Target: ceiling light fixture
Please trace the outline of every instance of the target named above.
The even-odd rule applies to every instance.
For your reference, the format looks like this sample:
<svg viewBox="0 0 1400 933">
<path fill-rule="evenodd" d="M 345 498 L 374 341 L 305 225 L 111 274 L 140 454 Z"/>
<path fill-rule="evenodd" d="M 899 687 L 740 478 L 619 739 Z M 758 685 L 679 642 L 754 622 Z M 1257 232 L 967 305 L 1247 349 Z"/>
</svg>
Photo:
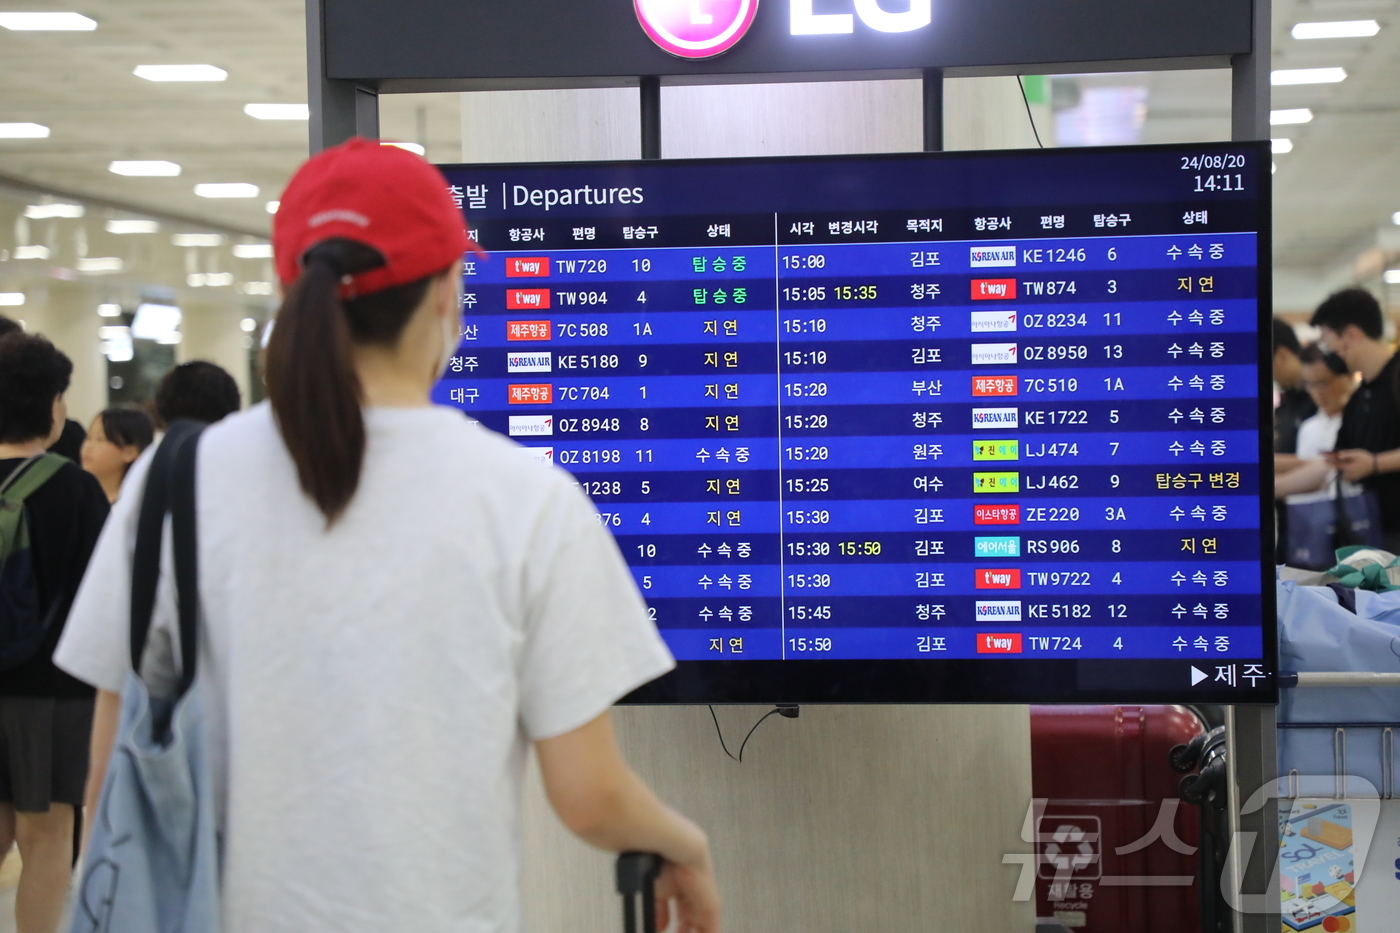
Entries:
<svg viewBox="0 0 1400 933">
<path fill-rule="evenodd" d="M 181 175 L 182 168 L 179 164 L 162 160 L 119 160 L 110 162 L 108 170 L 115 174 L 134 177 L 172 177 Z"/>
<path fill-rule="evenodd" d="M 140 339 L 158 340 L 177 331 L 182 321 L 182 313 L 180 308 L 176 306 L 146 302 L 138 306 L 130 330 L 131 336 Z"/>
<path fill-rule="evenodd" d="M 101 274 L 118 273 L 122 271 L 124 267 L 123 259 L 116 257 L 83 257 L 77 259 L 77 268 L 79 272 L 89 274 Z"/>
<path fill-rule="evenodd" d="M 0 26 L 13 31 L 93 31 L 98 26 L 95 20 L 75 12 L 7 12 L 0 12 Z"/>
<path fill-rule="evenodd" d="M 1376 35 L 1381 27 L 1376 20 L 1355 20 L 1353 21 L 1339 21 L 1298 23 L 1292 29 L 1291 34 L 1294 39 L 1303 40 L 1337 38 L 1368 37 Z"/>
<path fill-rule="evenodd" d="M 172 244 L 178 247 L 215 247 L 222 246 L 225 241 L 224 236 L 219 234 L 197 233 L 177 233 L 172 236 Z"/>
<path fill-rule="evenodd" d="M 275 294 L 275 288 L 274 283 L 265 281 L 251 281 L 240 284 L 237 290 L 243 294 L 248 295 L 254 295 L 269 296 Z"/>
<path fill-rule="evenodd" d="M 1284 69 L 1271 71 L 1271 84 L 1275 86 L 1320 84 L 1327 83 L 1337 83 L 1343 81 L 1347 76 L 1346 70 L 1341 67 L 1324 67 L 1320 68 Z"/>
<path fill-rule="evenodd" d="M 0 123 L 0 138 L 9 139 L 23 139 L 48 138 L 51 132 L 49 127 L 41 124 L 29 122 L 14 122 L 10 123 Z"/>
<path fill-rule="evenodd" d="M 228 74 L 225 70 L 209 64 L 186 64 L 182 65 L 139 65 L 132 71 L 135 76 L 154 82 L 220 82 L 227 79 Z"/>
<path fill-rule="evenodd" d="M 261 191 L 256 185 L 245 183 L 206 183 L 195 185 L 194 192 L 198 197 L 223 199 L 244 198 L 256 198 Z"/>
<path fill-rule="evenodd" d="M 69 219 L 75 219 L 83 217 L 85 213 L 84 205 L 61 203 L 29 205 L 24 209 L 24 216 L 29 219 L 37 220 L 58 218 Z"/>
<path fill-rule="evenodd" d="M 1312 121 L 1314 117 L 1313 111 L 1308 108 L 1272 110 L 1270 114 L 1270 125 L 1285 125 L 1304 124 Z"/>
<path fill-rule="evenodd" d="M 0 306 L 9 307 L 16 307 L 24 305 L 26 297 L 24 292 L 0 292 Z"/>
<path fill-rule="evenodd" d="M 425 147 L 417 143 L 397 141 L 381 141 L 381 145 L 387 146 L 391 146 L 407 150 L 421 156 L 425 156 Z"/>
<path fill-rule="evenodd" d="M 13 254 L 13 258 L 17 260 L 46 260 L 50 258 L 50 251 L 46 246 L 40 245 L 22 245 L 15 247 Z"/>
<path fill-rule="evenodd" d="M 187 275 L 187 286 L 192 287 L 226 287 L 232 285 L 234 281 L 234 274 L 226 273 L 194 273 Z"/>
<path fill-rule="evenodd" d="M 1384 271 L 1383 278 L 1386 284 L 1400 284 L 1400 269 L 1392 269 Z"/>
<path fill-rule="evenodd" d="M 257 329 L 257 322 L 254 318 L 246 317 L 240 323 L 240 327 L 243 332 L 250 333 Z"/>
<path fill-rule="evenodd" d="M 250 103 L 244 106 L 244 113 L 256 119 L 263 120 L 281 120 L 302 121 L 309 120 L 309 105 L 300 103 Z"/>
<path fill-rule="evenodd" d="M 105 229 L 108 233 L 119 235 L 140 234 L 153 234 L 159 232 L 160 226 L 158 222 L 153 220 L 133 219 L 111 219 L 106 222 Z"/>
<path fill-rule="evenodd" d="M 275 200 L 266 202 L 265 208 L 267 213 L 272 214 L 276 214 L 280 207 L 280 201 Z"/>
<path fill-rule="evenodd" d="M 273 257 L 273 249 L 271 244 L 235 244 L 232 249 L 233 255 L 238 258 L 247 259 L 269 259 Z"/>
<path fill-rule="evenodd" d="M 1292 151 L 1294 144 L 1292 140 L 1288 138 L 1275 138 L 1271 140 L 1271 150 L 1273 154 L 1285 154 Z"/>
<path fill-rule="evenodd" d="M 97 312 L 100 317 L 107 318 L 116 318 L 121 316 L 122 312 L 121 305 L 116 303 L 101 303 L 97 308 Z"/>
</svg>

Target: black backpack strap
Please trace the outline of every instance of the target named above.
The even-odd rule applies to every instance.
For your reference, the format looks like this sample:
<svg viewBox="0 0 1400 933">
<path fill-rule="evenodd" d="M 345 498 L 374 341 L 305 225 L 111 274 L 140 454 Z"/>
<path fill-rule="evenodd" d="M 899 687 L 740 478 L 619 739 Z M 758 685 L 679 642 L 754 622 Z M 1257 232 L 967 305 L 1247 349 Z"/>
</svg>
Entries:
<svg viewBox="0 0 1400 933">
<path fill-rule="evenodd" d="M 172 513 L 172 526 L 179 608 L 182 665 L 180 692 L 194 679 L 198 604 L 197 566 L 194 553 L 194 482 L 193 471 L 196 448 L 203 425 L 183 421 L 172 424 L 155 453 L 148 474 L 139 513 L 132 567 L 130 642 L 132 669 L 139 675 L 154 610 L 159 579 L 165 516 Z M 182 478 L 178 472 L 182 467 L 188 471 Z"/>
</svg>

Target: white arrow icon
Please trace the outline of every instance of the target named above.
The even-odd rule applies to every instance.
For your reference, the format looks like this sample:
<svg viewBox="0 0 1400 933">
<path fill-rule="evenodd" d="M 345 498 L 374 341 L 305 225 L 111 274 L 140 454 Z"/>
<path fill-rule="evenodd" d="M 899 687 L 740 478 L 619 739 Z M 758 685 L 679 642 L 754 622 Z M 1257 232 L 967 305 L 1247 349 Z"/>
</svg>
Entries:
<svg viewBox="0 0 1400 933">
<path fill-rule="evenodd" d="M 1191 685 L 1194 686 L 1207 679 L 1208 675 L 1192 665 L 1191 670 Z"/>
</svg>

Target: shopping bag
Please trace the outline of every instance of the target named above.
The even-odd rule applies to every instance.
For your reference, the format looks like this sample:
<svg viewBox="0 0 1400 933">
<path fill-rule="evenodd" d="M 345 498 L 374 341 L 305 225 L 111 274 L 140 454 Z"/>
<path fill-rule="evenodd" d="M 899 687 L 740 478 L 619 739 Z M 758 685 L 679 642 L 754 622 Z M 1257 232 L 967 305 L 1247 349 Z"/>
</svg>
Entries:
<svg viewBox="0 0 1400 933">
<path fill-rule="evenodd" d="M 1379 502 L 1373 493 L 1357 488 L 1338 488 L 1333 497 L 1300 503 L 1287 503 L 1286 510 L 1287 546 L 1285 563 L 1289 566 L 1314 570 L 1326 570 L 1335 564 L 1337 549 L 1350 546 L 1382 544 Z"/>
<path fill-rule="evenodd" d="M 131 604 L 131 670 L 123 689 L 119 726 L 98 805 L 73 914 L 72 933 L 218 933 L 221 920 L 217 844 L 210 768 L 207 755 L 202 693 L 196 671 L 198 599 L 195 514 L 195 455 L 201 427 L 190 423 L 173 424 L 154 457 L 143 498 L 134 553 Z M 140 669 L 155 603 L 166 515 L 171 518 L 179 626 L 180 677 L 173 697 L 151 696 Z"/>
</svg>

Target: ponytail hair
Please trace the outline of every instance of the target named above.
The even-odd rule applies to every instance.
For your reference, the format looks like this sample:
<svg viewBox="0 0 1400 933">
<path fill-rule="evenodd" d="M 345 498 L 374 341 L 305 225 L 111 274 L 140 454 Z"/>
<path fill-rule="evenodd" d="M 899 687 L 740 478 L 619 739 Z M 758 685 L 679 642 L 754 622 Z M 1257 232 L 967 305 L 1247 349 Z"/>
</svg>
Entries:
<svg viewBox="0 0 1400 933">
<path fill-rule="evenodd" d="M 302 256 L 302 273 L 288 291 L 278 313 L 267 348 L 265 364 L 268 398 L 280 432 L 295 465 L 301 487 L 325 516 L 329 527 L 344 513 L 359 486 L 366 443 L 362 387 L 354 366 L 354 344 L 396 345 L 406 325 L 426 296 L 432 276 L 344 301 L 340 298 L 343 281 L 386 264 L 383 255 L 367 245 L 336 237 L 313 246 Z"/>
</svg>

